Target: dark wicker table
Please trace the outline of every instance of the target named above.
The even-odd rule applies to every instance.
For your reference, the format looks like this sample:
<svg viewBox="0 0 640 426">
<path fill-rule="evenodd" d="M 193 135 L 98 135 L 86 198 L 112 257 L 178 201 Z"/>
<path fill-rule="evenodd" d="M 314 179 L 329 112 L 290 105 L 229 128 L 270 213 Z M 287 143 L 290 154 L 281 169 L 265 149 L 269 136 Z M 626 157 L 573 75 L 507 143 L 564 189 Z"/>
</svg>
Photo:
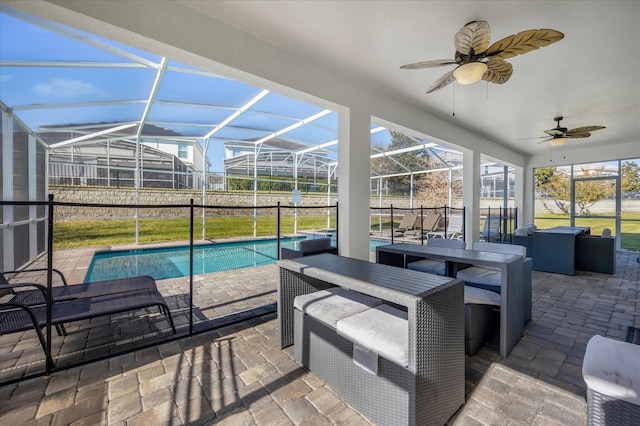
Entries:
<svg viewBox="0 0 640 426">
<path fill-rule="evenodd" d="M 501 287 L 502 298 L 500 312 L 500 355 L 505 358 L 521 337 L 523 333 L 524 316 L 522 307 L 524 303 L 524 270 L 522 257 L 513 255 L 472 250 L 442 248 L 403 243 L 390 245 L 378 246 L 376 250 L 376 258 L 378 263 L 391 265 L 406 268 L 407 263 L 422 258 L 441 260 L 449 263 L 496 267 L 500 269 L 502 278 Z"/>
<path fill-rule="evenodd" d="M 393 410 L 367 405 L 367 393 L 383 391 L 375 386 L 364 387 L 367 377 L 361 383 L 357 380 L 348 386 L 361 387 L 358 392 L 344 392 L 349 395 L 356 395 L 355 399 L 346 401 L 380 424 L 444 424 L 465 401 L 464 311 L 464 288 L 460 280 L 423 273 L 330 254 L 322 254 L 291 260 L 282 260 L 278 262 L 280 277 L 278 288 L 278 319 L 281 348 L 293 344 L 293 301 L 296 296 L 331 287 L 339 286 L 378 298 L 407 309 L 409 334 L 408 339 L 408 366 L 406 370 L 406 383 L 403 387 L 407 407 L 399 416 L 396 411 L 392 419 L 390 414 Z M 387 381 L 384 377 L 376 380 Z"/>
</svg>

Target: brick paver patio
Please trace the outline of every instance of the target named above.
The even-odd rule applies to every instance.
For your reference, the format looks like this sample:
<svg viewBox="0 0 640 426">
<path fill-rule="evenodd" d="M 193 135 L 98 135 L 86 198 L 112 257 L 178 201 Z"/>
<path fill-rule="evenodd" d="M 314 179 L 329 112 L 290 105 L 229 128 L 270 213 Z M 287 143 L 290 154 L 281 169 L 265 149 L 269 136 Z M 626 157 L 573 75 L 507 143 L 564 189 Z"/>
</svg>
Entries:
<svg viewBox="0 0 640 426">
<path fill-rule="evenodd" d="M 0 424 L 5 425 L 95 425 L 228 424 L 233 425 L 330 424 L 356 425 L 370 422 L 344 403 L 323 380 L 301 367 L 293 360 L 291 348 L 279 351 L 275 314 L 266 315 L 112 358 L 91 363 L 54 374 L 0 387 Z M 596 333 L 623 340 L 628 326 L 640 327 L 640 265 L 637 253 L 619 253 L 616 275 L 588 273 L 568 276 L 533 271 L 533 320 L 525 327 L 525 334 L 507 358 L 501 360 L 495 347 L 486 346 L 466 362 L 466 403 L 449 422 L 455 425 L 581 425 L 586 424 L 585 386 L 580 372 L 587 340 Z M 222 315 L 276 302 L 277 268 L 273 265 L 194 277 L 197 323 L 208 321 Z M 65 362 L 77 361 L 96 352 L 83 349 L 89 344 L 98 344 L 109 335 L 99 350 L 113 346 L 110 342 L 134 340 L 126 345 L 140 344 L 135 337 L 143 333 L 151 340 L 172 337 L 162 317 L 149 313 L 140 319 L 139 315 L 72 324 L 65 339 L 54 335 L 54 354 Z M 42 369 L 42 352 L 32 332 L 0 336 L 0 372 L 2 379 Z M 184 294 L 188 288 L 188 278 L 158 281 L 159 289 L 171 304 L 178 325 L 186 325 Z M 55 265 L 66 272 L 74 283 L 83 280 L 92 251 L 77 250 L 55 255 Z"/>
</svg>

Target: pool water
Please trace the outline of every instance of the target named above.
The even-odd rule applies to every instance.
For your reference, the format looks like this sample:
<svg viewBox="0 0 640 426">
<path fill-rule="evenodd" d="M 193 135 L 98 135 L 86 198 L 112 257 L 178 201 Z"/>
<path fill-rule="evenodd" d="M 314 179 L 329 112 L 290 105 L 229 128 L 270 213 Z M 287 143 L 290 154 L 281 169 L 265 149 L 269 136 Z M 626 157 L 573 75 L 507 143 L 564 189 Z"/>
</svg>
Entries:
<svg viewBox="0 0 640 426">
<path fill-rule="evenodd" d="M 189 246 L 102 252 L 95 253 L 84 282 L 148 275 L 157 280 L 180 277 L 189 275 Z M 225 271 L 274 264 L 277 260 L 277 239 L 267 239 L 211 244 L 194 246 L 194 275 Z M 299 242 L 307 238 L 280 238 L 281 246 L 297 250 Z M 389 241 L 371 240 L 370 245 L 370 250 L 375 252 L 375 247 L 382 244 L 389 244 Z"/>
</svg>

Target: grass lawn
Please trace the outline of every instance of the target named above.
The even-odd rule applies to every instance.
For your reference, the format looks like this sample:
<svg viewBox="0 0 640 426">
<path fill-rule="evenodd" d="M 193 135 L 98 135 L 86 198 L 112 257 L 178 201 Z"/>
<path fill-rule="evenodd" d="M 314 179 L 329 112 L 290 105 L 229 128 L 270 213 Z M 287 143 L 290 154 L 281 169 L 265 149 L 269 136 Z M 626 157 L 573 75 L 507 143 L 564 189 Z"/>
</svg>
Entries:
<svg viewBox="0 0 640 426">
<path fill-rule="evenodd" d="M 54 226 L 54 243 L 56 249 L 135 244 L 135 220 L 126 220 L 103 220 L 56 222 Z M 177 219 L 140 219 L 139 224 L 139 240 L 141 244 L 185 240 L 189 240 L 189 220 L 185 218 Z M 222 216 L 206 218 L 206 239 L 217 239 L 253 236 L 253 217 L 239 216 Z M 625 213 L 622 222 L 621 243 L 623 249 L 640 250 L 640 213 Z M 547 214 L 535 216 L 535 224 L 541 229 L 564 225 L 568 226 L 570 222 L 568 216 Z M 298 230 L 326 229 L 327 225 L 327 216 L 299 216 L 298 221 Z M 264 216 L 257 219 L 256 227 L 258 236 L 271 236 L 277 234 L 277 218 Z M 612 228 L 613 218 L 590 218 L 580 220 L 578 226 L 590 226 L 592 234 L 599 235 L 605 227 Z M 290 217 L 281 217 L 281 234 L 289 234 L 294 232 L 294 219 Z M 194 238 L 198 241 L 202 236 L 202 218 L 197 218 L 194 222 Z M 371 231 L 378 231 L 378 216 L 371 216 Z M 389 219 L 383 219 L 382 227 L 385 231 L 392 227 Z M 335 217 L 331 217 L 331 227 L 335 229 Z M 393 225 L 398 226 L 399 220 Z"/>
<path fill-rule="evenodd" d="M 54 248 L 59 249 L 118 245 L 135 243 L 135 220 L 117 220 L 102 220 L 55 222 L 54 227 Z M 155 243 L 171 241 L 189 240 L 189 232 L 190 226 L 188 217 L 177 219 L 140 219 L 139 224 L 139 243 Z M 225 216 L 206 218 L 206 239 L 216 239 L 253 236 L 253 217 L 233 217 Z M 327 216 L 299 216 L 298 221 L 298 230 L 326 229 L 327 225 Z M 277 217 L 259 217 L 256 224 L 258 236 L 275 236 L 277 232 Z M 294 232 L 294 219 L 290 217 L 282 217 L 280 234 L 290 234 Z M 202 218 L 197 218 L 194 222 L 194 239 L 199 240 L 202 236 Z M 332 217 L 331 227 L 335 227 L 335 217 Z"/>
</svg>

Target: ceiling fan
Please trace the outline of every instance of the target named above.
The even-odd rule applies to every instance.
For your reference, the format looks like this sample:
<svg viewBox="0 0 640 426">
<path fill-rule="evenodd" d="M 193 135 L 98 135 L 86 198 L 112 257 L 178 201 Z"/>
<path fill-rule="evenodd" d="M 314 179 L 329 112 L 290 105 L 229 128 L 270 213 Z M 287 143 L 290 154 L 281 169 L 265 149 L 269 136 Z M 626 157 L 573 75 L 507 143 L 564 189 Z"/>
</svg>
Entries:
<svg viewBox="0 0 640 426">
<path fill-rule="evenodd" d="M 513 71 L 512 65 L 504 60 L 546 46 L 562 39 L 565 35 L 558 31 L 550 29 L 536 29 L 526 30 L 502 39 L 489 46 L 490 28 L 486 21 L 472 21 L 459 30 L 454 37 L 455 59 L 432 60 L 403 65 L 400 69 L 415 69 L 430 68 L 448 65 L 458 65 L 455 69 L 443 75 L 428 88 L 426 93 L 430 93 L 446 86 L 455 80 L 461 84 L 469 84 L 474 83 L 482 79 L 488 82 L 502 84 L 509 79 Z"/>
<path fill-rule="evenodd" d="M 556 127 L 552 129 L 543 131 L 550 136 L 542 136 L 543 140 L 539 142 L 539 144 L 548 142 L 553 146 L 563 146 L 567 141 L 567 139 L 578 138 L 585 138 L 590 136 L 592 131 L 600 130 L 606 128 L 603 126 L 588 126 L 580 127 L 568 130 L 566 127 L 561 127 L 560 122 L 563 118 L 561 115 L 554 118 L 557 123 Z"/>
</svg>

